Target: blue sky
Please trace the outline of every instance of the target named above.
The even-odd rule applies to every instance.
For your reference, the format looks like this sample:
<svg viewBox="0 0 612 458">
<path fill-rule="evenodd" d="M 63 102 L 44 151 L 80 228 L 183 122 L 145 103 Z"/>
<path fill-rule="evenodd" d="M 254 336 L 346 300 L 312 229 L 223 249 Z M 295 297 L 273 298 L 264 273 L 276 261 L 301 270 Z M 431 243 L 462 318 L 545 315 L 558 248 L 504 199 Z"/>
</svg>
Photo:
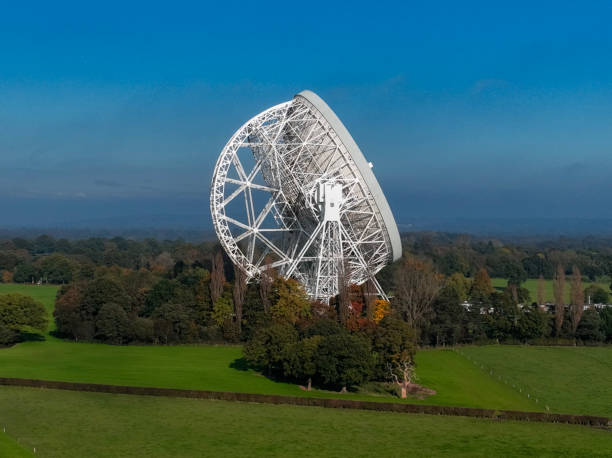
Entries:
<svg viewBox="0 0 612 458">
<path fill-rule="evenodd" d="M 208 188 L 214 161 L 227 139 L 247 118 L 308 88 L 320 94 L 341 117 L 371 162 L 399 223 L 408 224 L 420 218 L 459 218 L 612 217 L 612 27 L 612 4 L 606 2 L 400 2 L 329 2 L 155 3 L 32 2 L 21 6 L 3 6 L 0 20 L 0 226 L 100 223 L 110 218 L 137 225 L 145 216 L 156 215 L 208 226 Z"/>
</svg>

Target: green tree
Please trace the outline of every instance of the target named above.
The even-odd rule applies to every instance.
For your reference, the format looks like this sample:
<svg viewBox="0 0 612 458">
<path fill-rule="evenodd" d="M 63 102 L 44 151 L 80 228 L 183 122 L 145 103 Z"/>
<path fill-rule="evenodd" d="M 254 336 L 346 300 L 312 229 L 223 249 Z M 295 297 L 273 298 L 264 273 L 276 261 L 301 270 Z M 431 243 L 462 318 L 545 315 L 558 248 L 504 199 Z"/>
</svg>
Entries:
<svg viewBox="0 0 612 458">
<path fill-rule="evenodd" d="M 372 349 L 376 356 L 376 377 L 383 380 L 389 376 L 389 370 L 394 370 L 406 363 L 412 363 L 416 348 L 416 332 L 405 322 L 392 316 L 387 316 L 381 320 L 372 337 Z"/>
<path fill-rule="evenodd" d="M 130 339 L 130 321 L 123 307 L 114 303 L 107 303 L 102 306 L 95 320 L 96 333 L 96 337 L 108 343 L 116 344 L 127 343 Z"/>
<path fill-rule="evenodd" d="M 591 285 L 586 288 L 584 294 L 585 298 L 590 299 L 590 304 L 608 304 L 609 294 L 606 290 L 599 286 L 595 285 Z"/>
<path fill-rule="evenodd" d="M 120 284 L 111 278 L 103 277 L 95 279 L 87 284 L 83 291 L 82 302 L 80 308 L 82 317 L 86 319 L 94 319 L 104 304 L 109 303 L 115 303 L 120 305 L 125 309 L 129 309 L 129 298 Z"/>
<path fill-rule="evenodd" d="M 244 352 L 245 357 L 248 362 L 255 367 L 263 370 L 269 375 L 285 376 L 286 363 L 290 358 L 290 352 L 294 347 L 298 340 L 298 334 L 295 328 L 287 322 L 274 322 L 268 326 L 258 329 L 255 333 L 254 337 L 245 345 Z"/>
<path fill-rule="evenodd" d="M 463 333 L 466 311 L 462 305 L 462 301 L 460 295 L 463 290 L 453 283 L 448 283 L 441 290 L 433 304 L 432 311 L 433 312 L 428 321 L 427 325 L 423 330 L 422 336 L 423 340 L 429 340 L 429 343 L 435 345 L 453 345 L 459 342 Z"/>
<path fill-rule="evenodd" d="M 322 335 L 316 335 L 314 336 L 305 338 L 295 343 L 289 351 L 289 356 L 284 369 L 286 374 L 300 380 L 307 380 L 307 390 L 311 391 L 312 379 L 316 376 L 317 372 L 316 356 L 320 345 L 324 338 Z"/>
<path fill-rule="evenodd" d="M 144 316 L 151 316 L 158 307 L 170 301 L 174 296 L 178 285 L 176 281 L 172 281 L 167 279 L 162 279 L 154 285 L 152 289 L 148 293 L 145 303 Z"/>
<path fill-rule="evenodd" d="M 310 302 L 303 285 L 294 279 L 286 279 L 279 277 L 274 282 L 272 286 L 272 306 L 269 311 L 274 320 L 294 324 L 299 320 L 309 318 L 311 310 Z"/>
<path fill-rule="evenodd" d="M 537 304 L 534 304 L 530 306 L 525 305 L 521 310 L 517 326 L 517 337 L 523 341 L 533 339 L 544 337 L 548 329 L 548 321 L 546 313 L 539 308 Z"/>
<path fill-rule="evenodd" d="M 604 340 L 606 337 L 602 331 L 602 321 L 599 313 L 595 309 L 584 310 L 575 334 L 577 338 L 583 341 L 590 341 L 595 342 Z"/>
<path fill-rule="evenodd" d="M 467 300 L 470 289 L 471 284 L 470 280 L 460 273 L 455 273 L 446 279 L 444 288 L 451 288 L 454 290 L 458 300 L 462 302 Z"/>
<path fill-rule="evenodd" d="M 602 334 L 607 342 L 612 342 L 612 307 L 605 307 L 599 311 L 600 316 L 601 326 L 600 327 Z"/>
<path fill-rule="evenodd" d="M 13 277 L 13 281 L 17 283 L 31 283 L 37 280 L 40 276 L 40 272 L 32 265 L 28 263 L 20 263 L 16 268 Z"/>
<path fill-rule="evenodd" d="M 375 362 L 371 350 L 369 342 L 362 337 L 345 332 L 325 337 L 319 345 L 315 360 L 319 375 L 323 384 L 331 387 L 344 389 L 357 386 L 372 377 Z"/>
<path fill-rule="evenodd" d="M 58 284 L 64 284 L 72 281 L 74 268 L 73 263 L 66 257 L 58 254 L 54 254 L 42 260 L 41 267 L 41 274 L 48 282 Z"/>
<path fill-rule="evenodd" d="M 14 293 L 0 296 L 0 344 L 8 344 L 16 341 L 22 331 L 33 331 L 43 332 L 47 329 L 48 323 L 47 313 L 43 305 L 30 297 Z"/>
<path fill-rule="evenodd" d="M 192 342 L 196 340 L 197 333 L 195 324 L 189 310 L 181 304 L 167 303 L 157 308 L 153 315 L 154 334 L 159 341 L 166 344 L 171 343 Z"/>
</svg>

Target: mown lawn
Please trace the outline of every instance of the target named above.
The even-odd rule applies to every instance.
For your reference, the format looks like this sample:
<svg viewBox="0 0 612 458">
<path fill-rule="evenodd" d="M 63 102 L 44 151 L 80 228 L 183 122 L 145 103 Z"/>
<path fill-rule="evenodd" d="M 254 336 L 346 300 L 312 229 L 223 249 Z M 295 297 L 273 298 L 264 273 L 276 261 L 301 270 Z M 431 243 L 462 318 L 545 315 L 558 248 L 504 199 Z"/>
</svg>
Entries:
<svg viewBox="0 0 612 458">
<path fill-rule="evenodd" d="M 525 288 L 529 291 L 531 301 L 537 301 L 538 279 L 527 279 L 521 286 Z M 544 280 L 544 296 L 546 301 L 550 302 L 554 302 L 552 280 Z M 492 284 L 495 289 L 504 289 L 507 285 L 507 279 L 501 278 L 492 278 Z M 601 287 L 610 294 L 609 284 L 605 283 L 601 283 L 583 282 L 583 288 L 587 288 L 589 286 L 594 284 Z M 570 302 L 569 277 L 566 282 L 566 300 L 568 304 Z"/>
<path fill-rule="evenodd" d="M 119 456 L 123 457 L 258 456 L 330 456 L 334 457 L 407 456 L 467 456 L 474 457 L 513 456 L 610 456 L 612 452 L 612 432 L 587 427 L 540 423 L 510 422 L 465 418 L 288 406 L 88 393 L 8 387 L 0 387 L 0 422 L 9 425 L 12 434 L 24 445 L 37 448 L 37 455 L 45 457 L 96 457 Z"/>
<path fill-rule="evenodd" d="M 612 417 L 612 347 L 553 347 L 531 346 L 507 346 L 464 347 L 460 349 L 461 353 L 469 357 L 479 365 L 493 371 L 494 377 L 501 377 L 524 392 L 539 399 L 539 404 L 547 405 L 552 411 L 569 413 L 599 415 Z"/>
<path fill-rule="evenodd" d="M 33 453 L 31 453 L 23 447 L 14 439 L 9 435 L 10 431 L 5 432 L 1 429 L 5 427 L 0 426 L 0 457 L 13 458 L 27 458 L 35 456 Z M 0 422 L 3 418 L 0 413 Z"/>
</svg>

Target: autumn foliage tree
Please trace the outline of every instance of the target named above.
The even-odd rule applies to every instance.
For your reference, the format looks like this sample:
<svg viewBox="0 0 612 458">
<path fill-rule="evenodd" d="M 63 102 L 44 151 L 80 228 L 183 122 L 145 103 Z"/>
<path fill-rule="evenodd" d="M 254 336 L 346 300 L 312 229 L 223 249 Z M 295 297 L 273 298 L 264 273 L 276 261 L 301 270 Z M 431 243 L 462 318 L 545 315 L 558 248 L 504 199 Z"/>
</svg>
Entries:
<svg viewBox="0 0 612 458">
<path fill-rule="evenodd" d="M 242 325 L 243 308 L 245 300 L 247 285 L 246 281 L 247 279 L 245 272 L 235 265 L 234 270 L 235 274 L 232 292 L 233 296 L 234 310 L 235 317 L 238 334 L 240 334 Z"/>
<path fill-rule="evenodd" d="M 307 294 L 302 284 L 294 279 L 287 279 L 280 277 L 274 281 L 272 286 L 271 299 L 272 305 L 270 309 L 270 313 L 273 319 L 280 322 L 286 322 L 294 324 L 299 320 L 307 318 L 311 312 L 311 305 Z"/>
<path fill-rule="evenodd" d="M 488 301 L 493 291 L 492 283 L 489 274 L 485 268 L 481 268 L 476 274 L 474 278 L 470 292 L 470 297 L 473 302 L 478 303 L 483 303 Z"/>
<path fill-rule="evenodd" d="M 544 279 L 542 275 L 540 275 L 538 279 L 537 288 L 537 301 L 538 305 L 546 304 L 545 303 L 545 293 L 544 289 L 545 285 Z"/>
<path fill-rule="evenodd" d="M 557 268 L 555 277 L 553 281 L 553 292 L 555 304 L 555 325 L 556 337 L 560 336 L 564 319 L 565 307 L 564 303 L 565 293 L 565 272 L 563 267 L 559 264 Z"/>
<path fill-rule="evenodd" d="M 214 304 L 217 300 L 223 293 L 226 280 L 224 270 L 224 266 L 223 255 L 220 249 L 218 249 L 213 256 L 212 261 L 212 266 L 210 278 L 210 292 L 212 301 Z"/>
<path fill-rule="evenodd" d="M 570 287 L 571 304 L 570 307 L 570 317 L 572 333 L 574 336 L 584 312 L 584 292 L 582 286 L 582 280 L 580 271 L 577 266 L 573 266 Z"/>
</svg>

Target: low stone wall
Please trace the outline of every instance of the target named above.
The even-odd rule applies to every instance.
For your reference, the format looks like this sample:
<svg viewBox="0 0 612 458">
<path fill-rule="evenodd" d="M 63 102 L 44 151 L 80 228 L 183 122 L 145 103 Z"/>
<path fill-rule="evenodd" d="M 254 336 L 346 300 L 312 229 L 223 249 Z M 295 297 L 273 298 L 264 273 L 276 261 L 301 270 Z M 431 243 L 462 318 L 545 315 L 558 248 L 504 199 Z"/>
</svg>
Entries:
<svg viewBox="0 0 612 458">
<path fill-rule="evenodd" d="M 117 394 L 192 398 L 200 399 L 305 406 L 313 406 L 327 408 L 356 409 L 403 413 L 411 413 L 486 418 L 500 420 L 509 420 L 575 424 L 602 427 L 612 427 L 612 419 L 605 417 L 534 412 L 484 409 L 444 406 L 348 400 L 321 398 L 227 392 L 146 387 L 110 385 L 13 378 L 0 378 L 0 385 L 11 386 L 28 387 Z"/>
</svg>

